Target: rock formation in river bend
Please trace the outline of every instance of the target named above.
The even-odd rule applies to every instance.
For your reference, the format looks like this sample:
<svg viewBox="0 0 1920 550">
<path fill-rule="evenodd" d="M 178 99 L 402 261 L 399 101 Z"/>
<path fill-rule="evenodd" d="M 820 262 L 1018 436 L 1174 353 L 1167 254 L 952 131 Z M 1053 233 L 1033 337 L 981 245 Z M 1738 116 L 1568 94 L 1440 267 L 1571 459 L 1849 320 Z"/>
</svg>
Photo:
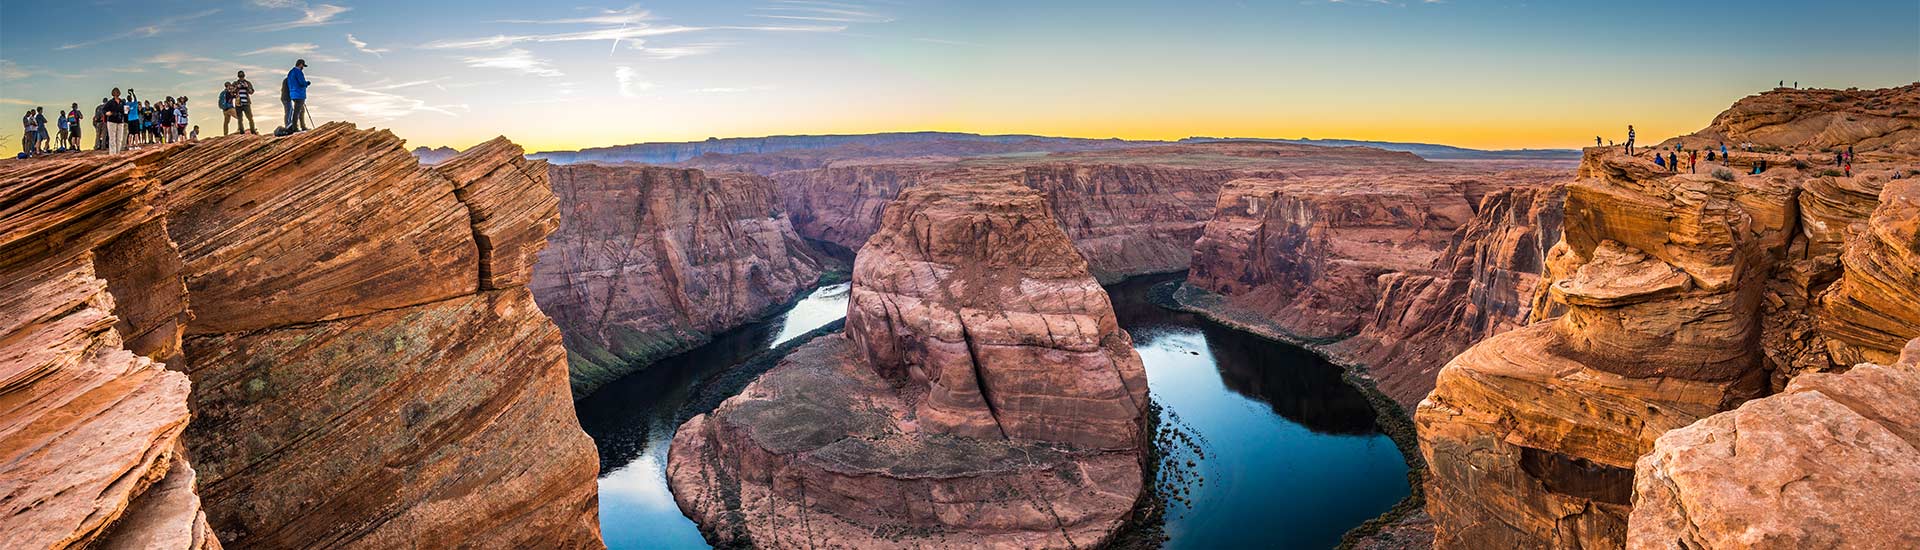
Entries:
<svg viewBox="0 0 1920 550">
<path fill-rule="evenodd" d="M 1910 546 L 1915 515 L 1904 506 L 1858 507 L 1912 483 L 1912 445 L 1903 408 L 1920 398 L 1905 367 L 1860 367 L 1836 376 L 1860 360 L 1891 364 L 1901 345 L 1920 335 L 1915 227 L 1920 227 L 1913 180 L 1893 180 L 1920 159 L 1920 85 L 1876 91 L 1781 90 L 1743 100 L 1704 131 L 1661 144 L 1692 149 L 1756 143 L 1755 151 L 1736 150 L 1730 163 L 1703 163 L 1699 173 L 1673 173 L 1615 149 L 1590 149 L 1568 193 L 1564 236 L 1547 257 L 1547 290 L 1539 307 L 1562 315 L 1484 340 L 1451 361 L 1415 417 L 1430 471 L 1426 497 L 1441 547 L 1718 548 L 1828 547 L 1840 541 L 1872 548 L 1880 540 Z M 1859 150 L 1852 178 L 1830 170 L 1835 145 Z M 1716 415 L 1783 387 L 1786 392 Z M 1747 173 L 1761 160 L 1772 166 L 1764 175 Z"/>
<path fill-rule="evenodd" d="M 822 276 L 822 262 L 792 228 L 769 179 L 741 174 L 708 175 L 698 170 L 581 164 L 552 167 L 549 173 L 560 202 L 561 222 L 533 271 L 533 292 L 542 309 L 560 326 L 567 342 L 574 395 L 581 396 L 637 367 L 707 342 L 710 336 L 757 319 L 812 286 Z"/>
<path fill-rule="evenodd" d="M 292 137 L 234 136 L 155 148 L 122 158 L 100 155 L 8 165 L 56 171 L 26 179 L 28 200 L 0 202 L 46 208 L 6 235 L 40 240 L 31 277 L 3 279 L 57 292 L 18 294 L 28 330 L 59 330 L 68 336 L 27 341 L 28 356 L 69 359 L 29 363 L 44 374 L 8 378 L 8 389 L 48 396 L 15 404 L 52 407 L 92 384 L 98 386 L 55 416 L 96 451 L 63 454 L 34 484 L 71 483 L 88 502 L 6 500 L 13 513 L 56 514 L 24 525 L 47 533 L 70 522 L 82 541 L 124 508 L 119 529 L 143 528 L 118 539 L 131 546 L 196 546 L 195 492 L 220 539 L 237 548 L 332 546 L 393 548 L 418 546 L 598 547 L 594 450 L 573 417 L 559 332 L 536 307 L 525 284 L 533 255 L 556 217 L 542 163 L 525 161 L 519 148 L 497 139 L 433 170 L 422 169 L 394 135 L 335 123 Z M 116 210 L 150 212 L 116 231 L 106 222 Z M 119 460 L 129 460 L 94 490 L 91 478 Z M 135 494 L 173 503 L 163 510 L 143 509 Z M 19 435 L 47 436 L 54 425 L 42 420 Z M 47 182 L 68 181 L 69 192 L 36 193 Z M 5 423 L 32 417 L 29 409 L 0 412 Z M 169 362 L 165 372 L 133 353 Z"/>
<path fill-rule="evenodd" d="M 843 161 L 821 169 L 784 172 L 774 175 L 796 228 L 802 236 L 857 250 L 878 229 L 883 207 L 906 188 L 926 182 L 987 178 L 1013 178 L 1045 195 L 1053 213 L 1101 281 L 1112 282 L 1128 276 L 1182 270 L 1189 265 L 1193 243 L 1212 214 L 1221 185 L 1236 178 L 1258 176 L 1279 178 L 1335 174 L 1375 168 L 1418 169 L 1435 166 L 1413 155 L 1358 147 L 1337 148 L 1250 142 L 1246 143 L 1210 143 L 1054 154 L 1037 157 L 995 157 L 894 161 Z"/>
<path fill-rule="evenodd" d="M 1075 548 L 1101 546 L 1123 524 L 1141 493 L 1147 389 L 1144 371 L 1126 333 L 1119 329 L 1107 297 L 1038 194 L 1003 178 L 988 182 L 931 184 L 908 189 L 885 210 L 883 229 L 862 248 L 855 268 L 846 334 L 823 337 L 805 345 L 712 413 L 695 417 L 678 430 L 670 453 L 669 476 L 680 507 L 715 543 L 779 547 L 834 546 Z"/>
<path fill-rule="evenodd" d="M 1547 243 L 1558 237 L 1562 191 L 1551 171 L 1527 170 L 1490 174 L 1454 167 L 1432 167 L 1327 177 L 1238 179 L 1224 188 L 1203 236 L 1195 244 L 1195 262 L 1180 296 L 1183 302 L 1320 350 L 1342 363 L 1367 365 L 1383 391 L 1409 408 L 1426 394 L 1440 365 L 1477 339 L 1520 325 L 1526 319 Z"/>
</svg>

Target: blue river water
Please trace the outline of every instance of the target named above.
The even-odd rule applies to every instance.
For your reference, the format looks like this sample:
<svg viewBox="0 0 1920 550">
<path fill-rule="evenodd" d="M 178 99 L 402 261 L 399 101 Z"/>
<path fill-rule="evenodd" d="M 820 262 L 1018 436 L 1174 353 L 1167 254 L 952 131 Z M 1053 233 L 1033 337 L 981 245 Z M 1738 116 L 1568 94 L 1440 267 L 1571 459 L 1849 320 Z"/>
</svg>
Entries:
<svg viewBox="0 0 1920 550">
<path fill-rule="evenodd" d="M 1154 400 L 1162 407 L 1162 425 L 1179 433 L 1178 443 L 1164 446 L 1162 486 L 1171 494 L 1164 528 L 1170 549 L 1261 548 L 1332 548 L 1347 530 L 1383 512 L 1408 493 L 1405 461 L 1392 441 L 1380 432 L 1366 398 L 1340 379 L 1340 370 L 1306 351 L 1214 325 L 1194 315 L 1165 310 L 1147 301 L 1148 289 L 1173 277 L 1134 278 L 1108 288 L 1121 324 L 1130 333 L 1146 367 Z M 723 373 L 757 354 L 844 316 L 848 288 L 844 283 L 820 288 L 782 315 L 720 336 L 709 344 L 612 383 L 577 404 L 577 414 L 601 454 L 600 514 L 603 536 L 611 549 L 707 549 L 695 525 L 680 513 L 665 482 L 665 462 L 673 432 L 702 388 L 718 386 Z"/>
</svg>

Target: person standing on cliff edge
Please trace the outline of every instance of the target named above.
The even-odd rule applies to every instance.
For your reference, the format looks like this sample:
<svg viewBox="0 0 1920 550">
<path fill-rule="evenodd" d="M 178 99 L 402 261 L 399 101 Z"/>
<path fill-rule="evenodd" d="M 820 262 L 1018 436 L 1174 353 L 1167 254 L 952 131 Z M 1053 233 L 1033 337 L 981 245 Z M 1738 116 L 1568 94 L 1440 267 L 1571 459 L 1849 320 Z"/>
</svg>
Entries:
<svg viewBox="0 0 1920 550">
<path fill-rule="evenodd" d="M 251 112 L 251 97 L 255 90 L 253 84 L 247 79 L 244 71 L 238 71 L 237 80 L 233 82 L 233 106 L 236 130 L 241 132 L 257 134 L 257 129 L 254 125 L 253 116 Z"/>
<path fill-rule="evenodd" d="M 111 93 L 111 98 L 105 102 L 106 128 L 108 139 L 108 152 L 115 155 L 125 152 L 128 137 L 126 111 L 126 107 L 120 97 L 121 93 L 120 89 L 114 88 Z"/>
<path fill-rule="evenodd" d="M 1628 129 L 1629 131 L 1625 147 L 1627 155 L 1632 155 L 1636 136 L 1635 131 L 1633 126 L 1629 124 Z"/>
<path fill-rule="evenodd" d="M 296 60 L 295 66 L 289 71 L 286 81 L 289 103 L 286 127 L 288 133 L 309 130 L 305 122 L 305 114 L 307 94 L 307 90 L 311 83 L 304 77 L 305 60 Z"/>
</svg>

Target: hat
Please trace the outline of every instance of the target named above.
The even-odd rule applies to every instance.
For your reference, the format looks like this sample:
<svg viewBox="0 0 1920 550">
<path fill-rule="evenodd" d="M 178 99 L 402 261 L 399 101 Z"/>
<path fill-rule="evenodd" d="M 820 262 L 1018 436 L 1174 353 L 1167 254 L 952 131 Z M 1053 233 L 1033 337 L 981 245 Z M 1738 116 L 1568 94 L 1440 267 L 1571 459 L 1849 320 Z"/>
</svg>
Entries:
<svg viewBox="0 0 1920 550">
<path fill-rule="evenodd" d="M 303 58 L 296 61 L 295 66 L 303 68 L 307 66 Z"/>
</svg>

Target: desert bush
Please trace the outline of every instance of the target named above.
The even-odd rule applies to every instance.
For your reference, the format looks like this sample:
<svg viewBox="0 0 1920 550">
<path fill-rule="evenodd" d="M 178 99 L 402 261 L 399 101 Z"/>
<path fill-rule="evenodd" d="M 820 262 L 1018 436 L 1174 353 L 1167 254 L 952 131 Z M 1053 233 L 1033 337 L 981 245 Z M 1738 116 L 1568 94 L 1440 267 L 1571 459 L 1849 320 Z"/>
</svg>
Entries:
<svg viewBox="0 0 1920 550">
<path fill-rule="evenodd" d="M 1728 169 L 1724 168 L 1717 168 L 1712 171 L 1711 175 L 1716 179 L 1727 182 L 1731 182 L 1735 181 L 1736 177 L 1735 173 Z"/>
</svg>

